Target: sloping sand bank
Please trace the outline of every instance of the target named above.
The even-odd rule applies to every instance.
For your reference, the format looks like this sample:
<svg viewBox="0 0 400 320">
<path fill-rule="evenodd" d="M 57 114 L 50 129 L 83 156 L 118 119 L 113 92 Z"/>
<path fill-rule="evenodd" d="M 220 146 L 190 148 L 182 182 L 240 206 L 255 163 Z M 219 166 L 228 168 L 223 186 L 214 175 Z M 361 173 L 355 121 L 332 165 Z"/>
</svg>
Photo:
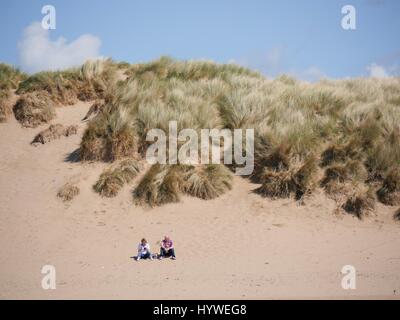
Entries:
<svg viewBox="0 0 400 320">
<path fill-rule="evenodd" d="M 91 188 L 106 165 L 101 163 L 83 164 L 74 162 L 70 154 L 78 148 L 85 124 L 80 124 L 79 134 L 35 147 L 30 145 L 32 138 L 47 126 L 24 130 L 13 118 L 0 127 L 0 298 L 49 298 L 53 299 L 106 298 L 141 299 L 242 298 L 246 299 L 289 298 L 400 298 L 400 224 L 393 220 L 394 207 L 378 206 L 376 214 L 362 221 L 350 216 L 337 216 L 333 214 L 335 205 L 322 194 L 316 194 L 302 206 L 289 199 L 272 201 L 251 193 L 257 186 L 239 177 L 235 178 L 234 189 L 216 200 L 207 201 L 186 197 L 179 203 L 152 209 L 143 209 L 132 204 L 131 191 L 137 181 L 123 189 L 115 199 L 101 199 Z M 136 252 L 137 243 L 143 236 L 149 240 L 154 251 L 158 251 L 157 243 L 164 234 L 169 234 L 176 242 L 177 260 L 135 262 L 131 258 Z M 90 105 L 81 103 L 75 106 L 59 108 L 57 119 L 52 122 L 66 125 L 79 124 Z M 69 204 L 63 203 L 56 196 L 58 190 L 67 180 L 80 186 L 81 193 Z M 56 266 L 57 290 L 43 290 L 41 286 L 41 267 L 47 264 Z M 356 290 L 344 290 L 341 286 L 343 265 L 352 265 L 357 269 Z"/>
</svg>

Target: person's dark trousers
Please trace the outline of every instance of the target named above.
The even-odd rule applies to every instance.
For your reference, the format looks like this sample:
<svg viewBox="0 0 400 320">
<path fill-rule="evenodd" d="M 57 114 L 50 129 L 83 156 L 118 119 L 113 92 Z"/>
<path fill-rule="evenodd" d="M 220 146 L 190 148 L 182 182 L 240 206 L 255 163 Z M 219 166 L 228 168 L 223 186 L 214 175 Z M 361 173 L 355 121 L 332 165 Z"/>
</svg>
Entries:
<svg viewBox="0 0 400 320">
<path fill-rule="evenodd" d="M 146 253 L 141 255 L 141 259 L 146 259 L 150 258 L 150 253 L 148 252 Z"/>
<path fill-rule="evenodd" d="M 160 256 L 165 257 L 174 257 L 175 259 L 175 253 L 174 248 L 169 249 L 167 250 L 161 247 L 160 252 Z"/>
</svg>

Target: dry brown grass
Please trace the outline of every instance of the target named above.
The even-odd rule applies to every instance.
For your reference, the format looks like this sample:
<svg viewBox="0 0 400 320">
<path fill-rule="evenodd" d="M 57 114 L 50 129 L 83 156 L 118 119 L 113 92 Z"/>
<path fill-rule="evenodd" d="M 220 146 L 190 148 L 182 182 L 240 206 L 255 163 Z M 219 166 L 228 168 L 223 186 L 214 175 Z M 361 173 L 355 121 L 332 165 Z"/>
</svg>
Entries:
<svg viewBox="0 0 400 320">
<path fill-rule="evenodd" d="M 400 168 L 392 168 L 388 173 L 384 179 L 382 187 L 377 191 L 377 194 L 379 201 L 387 205 L 395 206 L 396 205 L 400 205 Z"/>
<path fill-rule="evenodd" d="M 360 160 L 359 158 L 362 154 L 359 143 L 358 145 L 355 139 L 343 144 L 332 144 L 326 149 L 325 149 L 321 155 L 321 166 L 323 167 L 328 166 L 334 163 L 341 163 L 345 162 L 350 159 L 355 160 Z"/>
<path fill-rule="evenodd" d="M 97 99 L 91 106 L 88 111 L 84 118 L 83 117 L 82 121 L 87 121 L 92 119 L 98 115 L 104 106 L 105 104 L 105 100 L 103 99 Z"/>
<path fill-rule="evenodd" d="M 261 186 L 255 190 L 255 192 L 265 197 L 268 197 L 273 199 L 278 198 L 288 198 L 295 190 L 295 186 L 292 180 L 292 172 L 287 170 L 283 171 L 276 171 L 265 169 L 263 177 L 263 182 Z"/>
<path fill-rule="evenodd" d="M 11 91 L 9 90 L 0 90 L 0 123 L 3 122 L 5 122 L 12 113 L 12 108 L 13 106 L 10 100 L 11 95 Z"/>
<path fill-rule="evenodd" d="M 168 121 L 175 120 L 178 124 L 178 130 L 185 128 L 223 128 L 227 129 L 242 128 L 255 128 L 255 169 L 251 177 L 254 182 L 263 184 L 259 191 L 265 195 L 282 196 L 293 194 L 300 198 L 314 189 L 313 183 L 306 180 L 301 173 L 295 175 L 310 154 L 320 155 L 319 163 L 322 169 L 314 169 L 311 176 L 315 177 L 324 169 L 326 176 L 322 184 L 326 191 L 333 193 L 341 189 L 333 184 L 374 184 L 390 167 L 400 165 L 400 131 L 398 126 L 400 115 L 397 105 L 400 95 L 400 79 L 385 79 L 381 80 L 359 79 L 336 81 L 327 80 L 311 84 L 283 76 L 273 80 L 265 79 L 260 75 L 232 65 L 220 65 L 210 62 L 178 61 L 164 57 L 156 61 L 131 66 L 127 72 L 128 79 L 115 88 L 113 98 L 103 105 L 103 110 L 89 125 L 81 144 L 85 159 L 111 161 L 124 155 L 126 150 L 144 153 L 149 144 L 144 140 L 149 129 L 158 128 L 168 132 Z M 115 119 L 119 117 L 129 130 L 123 129 L 120 139 Z"/>
<path fill-rule="evenodd" d="M 355 191 L 353 189 L 353 195 L 349 196 L 343 205 L 342 208 L 348 213 L 355 215 L 357 218 L 362 219 L 363 216 L 367 215 L 375 209 L 375 205 L 376 199 L 373 190 L 365 187 Z"/>
<path fill-rule="evenodd" d="M 68 183 L 64 184 L 59 190 L 57 194 L 57 197 L 61 198 L 64 202 L 70 201 L 77 196 L 80 192 L 79 188 L 76 186 L 72 184 Z"/>
<path fill-rule="evenodd" d="M 400 209 L 399 209 L 395 212 L 394 217 L 393 215 L 394 220 L 399 221 L 400 221 Z"/>
<path fill-rule="evenodd" d="M 57 105 L 70 105 L 75 104 L 78 100 L 87 101 L 104 97 L 115 81 L 117 66 L 110 60 L 89 60 L 83 64 L 80 68 L 74 68 L 61 71 L 52 71 L 40 72 L 32 75 L 20 83 L 16 94 L 25 94 L 33 92 L 41 91 Z"/>
<path fill-rule="evenodd" d="M 185 194 L 205 200 L 213 199 L 223 194 L 232 188 L 232 173 L 223 165 L 200 165 L 196 166 L 190 165 L 166 165 L 154 164 L 146 173 L 139 183 L 133 193 L 134 199 L 136 203 L 142 205 L 159 206 L 168 203 L 180 201 L 181 194 Z"/>
<path fill-rule="evenodd" d="M 255 151 L 255 156 L 254 171 L 251 176 L 252 181 L 259 183 L 263 183 L 263 176 L 265 170 L 276 171 L 283 171 L 289 169 L 291 156 L 290 153 L 290 146 L 285 144 L 281 144 L 276 147 L 273 147 L 271 142 L 264 140 L 262 144 L 260 142 L 257 149 Z"/>
<path fill-rule="evenodd" d="M 264 197 L 277 198 L 287 198 L 293 195 L 298 200 L 302 199 L 305 195 L 310 194 L 312 190 L 316 187 L 317 175 L 318 171 L 317 160 L 312 154 L 302 163 L 294 163 L 285 169 L 265 169 L 260 178 L 262 185 L 254 191 Z"/>
<path fill-rule="evenodd" d="M 331 188 L 333 184 L 339 184 L 344 183 L 350 181 L 359 181 L 363 182 L 367 179 L 368 175 L 367 171 L 361 161 L 355 160 L 350 160 L 342 164 L 335 164 L 325 169 L 325 173 L 323 178 L 321 181 L 321 185 L 327 192 Z M 331 189 L 335 191 L 336 188 Z"/>
<path fill-rule="evenodd" d="M 204 128 L 233 129 L 253 128 L 255 133 L 255 169 L 250 179 L 263 185 L 256 191 L 266 196 L 275 197 L 295 196 L 298 200 L 314 190 L 317 178 L 320 174 L 324 175 L 320 184 L 330 198 L 335 198 L 342 206 L 352 195 L 357 186 L 375 186 L 385 180 L 378 194 L 380 201 L 389 204 L 399 203 L 399 191 L 390 187 L 389 171 L 400 167 L 400 78 L 370 79 L 324 80 L 317 83 L 306 83 L 284 75 L 272 81 L 250 70 L 233 65 L 224 65 L 202 61 L 178 61 L 165 57 L 152 62 L 132 65 L 116 64 L 109 60 L 85 63 L 81 68 L 33 75 L 19 84 L 18 94 L 31 94 L 42 92 L 56 104 L 68 104 L 78 100 L 99 99 L 92 107 L 84 120 L 90 119 L 80 145 L 81 160 L 115 161 L 128 157 L 143 156 L 149 144 L 145 138 L 150 129 L 158 128 L 167 133 L 169 121 L 177 121 L 178 129 L 189 128 L 197 130 Z M 155 204 L 176 201 L 185 190 L 186 176 L 180 177 L 182 167 L 160 167 L 151 170 L 138 190 L 138 198 Z M 214 184 L 208 177 L 205 166 L 189 170 L 197 184 L 186 192 L 202 198 L 211 198 L 220 192 L 211 191 Z M 39 111 L 39 118 L 21 110 L 15 115 L 30 127 L 48 121 L 47 113 Z M 310 154 L 317 155 L 317 159 L 309 160 Z M 145 188 L 144 183 L 152 184 Z M 315 164 L 318 159 L 319 169 Z M 177 179 L 176 184 L 170 179 Z"/>
<path fill-rule="evenodd" d="M 28 127 L 36 127 L 41 124 L 46 123 L 55 118 L 55 108 L 53 102 L 45 95 L 41 92 L 32 92 L 21 96 L 15 105 L 13 109 L 15 117 L 23 126 Z"/>
<path fill-rule="evenodd" d="M 10 99 L 12 95 L 12 90 L 17 88 L 19 83 L 25 79 L 26 79 L 27 75 L 21 72 L 17 69 L 9 65 L 0 62 L 0 123 L 5 122 L 12 113 L 13 102 Z"/>
<path fill-rule="evenodd" d="M 189 195 L 200 198 L 206 200 L 213 199 L 218 197 L 226 192 L 232 188 L 232 173 L 223 165 L 201 165 L 196 167 L 191 167 L 185 175 L 184 192 Z"/>
<path fill-rule="evenodd" d="M 96 122 L 90 122 L 88 127 L 83 136 L 80 147 L 81 160 L 85 161 L 90 160 L 114 161 L 128 157 L 133 157 L 137 156 L 138 146 L 137 137 L 134 131 L 134 125 L 125 113 L 111 114 L 102 113 L 96 118 Z M 99 121 L 105 126 L 106 130 L 102 127 L 99 127 Z"/>
<path fill-rule="evenodd" d="M 46 129 L 40 132 L 36 135 L 31 143 L 32 144 L 44 144 L 62 137 L 66 137 L 77 134 L 78 126 L 75 125 L 65 126 L 61 124 L 54 124 L 52 125 L 51 125 Z"/>
<path fill-rule="evenodd" d="M 152 207 L 175 202 L 179 202 L 181 193 L 184 191 L 185 185 L 185 178 L 184 180 L 185 173 L 191 168 L 181 165 L 166 165 L 154 164 L 145 174 L 135 189 L 133 193 L 134 200 L 136 204 L 144 205 L 148 205 Z"/>
<path fill-rule="evenodd" d="M 94 190 L 102 196 L 107 197 L 115 197 L 123 186 L 127 183 L 131 182 L 135 178 L 139 172 L 139 165 L 137 161 L 133 159 L 125 159 L 116 166 L 112 168 L 106 169 L 101 175 L 96 183 L 93 187 Z"/>
</svg>

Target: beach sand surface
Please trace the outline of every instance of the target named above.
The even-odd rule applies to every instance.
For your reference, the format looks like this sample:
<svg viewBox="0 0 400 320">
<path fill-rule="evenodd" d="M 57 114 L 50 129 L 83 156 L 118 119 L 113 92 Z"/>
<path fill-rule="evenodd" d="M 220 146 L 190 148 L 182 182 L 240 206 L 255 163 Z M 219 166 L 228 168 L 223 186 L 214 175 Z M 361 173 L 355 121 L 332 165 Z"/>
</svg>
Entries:
<svg viewBox="0 0 400 320">
<path fill-rule="evenodd" d="M 132 191 L 138 179 L 121 191 L 117 197 L 110 199 L 102 198 L 91 189 L 107 163 L 74 163 L 73 152 L 77 149 L 86 124 L 79 122 L 89 109 L 90 103 L 78 103 L 77 105 L 57 108 L 58 117 L 51 123 L 79 124 L 79 134 L 37 146 L 29 145 L 33 137 L 48 125 L 32 129 L 22 128 L 14 118 L 0 126 L 0 299 L 281 299 L 368 299 L 372 298 L 395 299 L 400 298 L 400 223 L 392 220 L 396 207 L 388 207 L 378 204 L 375 213 L 361 221 L 349 215 L 334 214 L 335 204 L 320 191 L 300 205 L 292 199 L 276 200 L 265 199 L 252 192 L 258 185 L 236 176 L 233 189 L 219 198 L 208 201 L 183 196 L 181 202 L 151 209 L 134 206 L 132 200 Z M 160 239 L 166 234 L 171 236 L 176 246 L 177 260 L 133 261 L 137 246 L 142 236 L 147 238 L 154 252 L 158 252 Z M 75 183 L 80 189 L 80 194 L 68 204 L 55 197 L 59 188 L 66 182 Z M 44 276 L 41 272 L 43 265 L 53 265 L 56 269 L 56 290 L 44 290 L 41 285 Z M 356 268 L 356 290 L 344 290 L 341 285 L 343 275 L 341 271 L 346 264 Z"/>
</svg>

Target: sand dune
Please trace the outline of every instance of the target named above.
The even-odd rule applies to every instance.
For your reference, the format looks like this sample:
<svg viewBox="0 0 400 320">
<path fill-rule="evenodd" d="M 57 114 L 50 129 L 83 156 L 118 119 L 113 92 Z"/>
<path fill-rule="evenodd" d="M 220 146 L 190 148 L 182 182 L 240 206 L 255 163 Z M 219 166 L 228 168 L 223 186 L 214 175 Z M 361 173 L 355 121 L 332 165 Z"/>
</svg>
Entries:
<svg viewBox="0 0 400 320">
<path fill-rule="evenodd" d="M 47 126 L 30 129 L 22 128 L 13 118 L 0 126 L 0 262 L 0 298 L 46 298 L 50 299 L 101 298 L 143 299 L 224 298 L 264 299 L 271 298 L 400 298 L 400 224 L 392 220 L 395 207 L 378 206 L 375 214 L 361 221 L 353 217 L 333 214 L 335 204 L 321 193 L 316 193 L 301 206 L 291 199 L 271 201 L 251 192 L 258 186 L 236 176 L 233 189 L 218 199 L 207 201 L 186 197 L 181 202 L 152 209 L 145 209 L 133 205 L 131 191 L 137 179 L 112 199 L 103 199 L 91 189 L 106 163 L 74 163 L 70 154 L 78 148 L 85 124 L 79 123 L 90 107 L 87 102 L 76 105 L 57 109 L 57 119 L 51 122 L 66 125 L 79 124 L 78 135 L 60 139 L 35 147 L 29 144 L 33 137 Z M 135 262 L 130 257 L 135 254 L 137 242 L 145 235 L 154 250 L 158 250 L 157 242 L 165 234 L 169 234 L 176 242 L 177 260 Z M 57 273 L 57 290 L 46 290 L 41 289 L 41 267 L 46 264 L 55 265 Z M 348 264 L 355 266 L 357 273 L 357 290 L 344 290 L 341 286 L 341 267 Z M 65 203 L 56 197 L 58 189 L 66 182 L 76 183 L 81 192 L 71 203 Z"/>
</svg>

